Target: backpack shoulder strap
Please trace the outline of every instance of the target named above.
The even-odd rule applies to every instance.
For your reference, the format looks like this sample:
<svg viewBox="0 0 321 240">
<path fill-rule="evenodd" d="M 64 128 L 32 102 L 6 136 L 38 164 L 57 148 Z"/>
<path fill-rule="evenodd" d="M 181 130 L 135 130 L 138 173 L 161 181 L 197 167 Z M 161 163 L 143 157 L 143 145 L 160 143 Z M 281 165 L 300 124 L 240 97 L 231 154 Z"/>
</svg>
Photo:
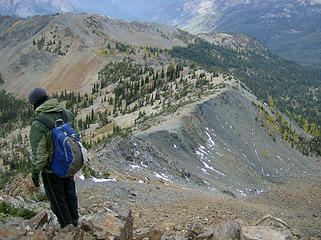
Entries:
<svg viewBox="0 0 321 240">
<path fill-rule="evenodd" d="M 53 123 L 47 118 L 41 115 L 39 115 L 33 119 L 33 121 L 37 120 L 41 122 L 45 125 L 50 129 L 51 129 L 55 128 L 55 124 Z M 66 110 L 64 108 L 62 111 L 62 119 L 66 124 L 68 121 L 68 114 Z"/>
<path fill-rule="evenodd" d="M 62 118 L 65 123 L 69 122 L 68 121 L 68 115 L 66 110 L 64 108 L 62 111 Z"/>
<path fill-rule="evenodd" d="M 55 128 L 55 124 L 54 124 L 47 118 L 43 116 L 39 115 L 38 115 L 33 121 L 37 120 L 44 124 L 46 126 L 50 129 L 51 129 Z"/>
</svg>

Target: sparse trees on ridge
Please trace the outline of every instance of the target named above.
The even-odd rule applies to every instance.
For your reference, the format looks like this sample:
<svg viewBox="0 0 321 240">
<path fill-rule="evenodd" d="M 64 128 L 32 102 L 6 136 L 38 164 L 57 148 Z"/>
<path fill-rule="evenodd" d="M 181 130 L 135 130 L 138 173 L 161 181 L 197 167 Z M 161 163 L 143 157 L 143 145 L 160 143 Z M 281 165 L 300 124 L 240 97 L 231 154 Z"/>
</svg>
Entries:
<svg viewBox="0 0 321 240">
<path fill-rule="evenodd" d="M 277 106 L 280 111 L 285 113 L 297 122 L 302 128 L 307 120 L 308 124 L 309 132 L 314 132 L 315 141 L 320 143 L 321 139 L 321 119 L 320 115 L 321 97 L 321 73 L 320 69 L 299 65 L 292 61 L 286 60 L 272 54 L 268 51 L 262 52 L 256 52 L 255 49 L 246 49 L 239 51 L 218 46 L 202 40 L 199 40 L 194 43 L 187 46 L 189 47 L 175 47 L 169 51 L 170 55 L 177 58 L 189 60 L 200 65 L 207 70 L 216 69 L 232 74 L 245 83 L 248 88 L 252 90 L 255 95 L 267 102 L 270 95 L 273 99 L 272 107 Z"/>
</svg>

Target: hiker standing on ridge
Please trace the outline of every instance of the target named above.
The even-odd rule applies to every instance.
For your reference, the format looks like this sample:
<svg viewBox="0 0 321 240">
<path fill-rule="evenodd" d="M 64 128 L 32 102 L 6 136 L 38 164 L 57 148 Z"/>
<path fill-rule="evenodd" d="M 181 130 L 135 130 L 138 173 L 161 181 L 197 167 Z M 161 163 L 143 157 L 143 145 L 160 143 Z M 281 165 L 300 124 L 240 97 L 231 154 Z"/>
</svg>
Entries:
<svg viewBox="0 0 321 240">
<path fill-rule="evenodd" d="M 46 194 L 50 202 L 50 206 L 57 218 L 62 229 L 69 224 L 78 225 L 78 203 L 75 186 L 75 182 L 73 176 L 64 178 L 57 176 L 51 169 L 51 164 L 54 154 L 54 144 L 52 136 L 52 131 L 43 123 L 39 121 L 33 121 L 31 125 L 30 136 L 30 142 L 32 150 L 32 164 L 31 168 L 32 174 L 32 179 L 34 184 L 38 189 L 39 185 L 39 174 L 41 173 Z M 37 116 L 42 116 L 54 123 L 58 120 L 64 119 L 63 108 L 58 104 L 58 99 L 52 98 L 50 100 L 44 88 L 37 87 L 30 90 L 28 99 L 30 104 L 33 105 L 35 112 Z M 64 110 L 66 119 L 70 122 L 74 119 L 73 115 L 68 111 Z"/>
</svg>

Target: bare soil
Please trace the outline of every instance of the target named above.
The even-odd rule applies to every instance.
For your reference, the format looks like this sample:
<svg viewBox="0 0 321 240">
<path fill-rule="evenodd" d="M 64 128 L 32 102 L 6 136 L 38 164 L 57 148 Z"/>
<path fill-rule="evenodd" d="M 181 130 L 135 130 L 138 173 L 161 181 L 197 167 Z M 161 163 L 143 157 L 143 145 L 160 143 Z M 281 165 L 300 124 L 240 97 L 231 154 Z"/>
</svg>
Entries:
<svg viewBox="0 0 321 240">
<path fill-rule="evenodd" d="M 220 217 L 231 219 L 241 219 L 245 222 L 252 224 L 264 216 L 268 214 L 281 219 L 287 223 L 292 231 L 297 232 L 302 239 L 309 239 L 313 237 L 321 240 L 321 191 L 320 187 L 321 179 L 309 178 L 294 181 L 283 186 L 275 186 L 265 193 L 243 200 L 222 199 L 206 194 L 195 192 L 189 198 L 181 199 L 168 203 L 154 205 L 133 203 L 133 208 L 135 229 L 146 228 L 155 228 L 164 229 L 168 231 L 179 230 L 184 232 L 188 230 L 190 225 L 195 221 L 202 223 L 205 227 L 213 224 Z"/>
</svg>

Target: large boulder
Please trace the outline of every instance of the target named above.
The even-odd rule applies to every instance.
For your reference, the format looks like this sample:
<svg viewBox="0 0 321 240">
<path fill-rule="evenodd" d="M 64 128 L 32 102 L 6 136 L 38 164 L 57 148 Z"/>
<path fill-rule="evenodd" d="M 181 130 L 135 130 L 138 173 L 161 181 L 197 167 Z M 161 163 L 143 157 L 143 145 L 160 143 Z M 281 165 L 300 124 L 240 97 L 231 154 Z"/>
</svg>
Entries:
<svg viewBox="0 0 321 240">
<path fill-rule="evenodd" d="M 27 223 L 31 228 L 35 229 L 39 229 L 45 225 L 45 224 L 49 222 L 50 216 L 49 218 L 49 213 L 45 210 L 44 210 L 31 219 L 27 221 Z"/>
<path fill-rule="evenodd" d="M 240 224 L 238 221 L 225 219 L 215 225 L 213 231 L 214 239 L 218 239 L 235 240 L 239 240 L 240 238 L 240 231 L 241 229 Z"/>
<path fill-rule="evenodd" d="M 241 236 L 240 240 L 290 240 L 295 239 L 295 238 L 290 231 L 280 231 L 273 229 L 269 227 L 255 226 L 249 226 L 245 227 L 242 227 Z"/>
<path fill-rule="evenodd" d="M 274 217 L 270 215 L 266 215 L 268 216 L 265 216 L 261 219 L 253 226 L 243 226 L 241 230 L 241 240 L 290 240 L 295 239 L 297 238 L 293 235 L 288 226 L 285 222 L 280 219 Z"/>
<path fill-rule="evenodd" d="M 133 220 L 132 213 L 130 208 L 125 206 L 116 206 L 117 213 L 111 209 L 107 209 L 106 208 L 104 212 L 100 212 L 94 215 L 91 220 L 93 224 L 94 234 L 97 238 L 102 239 L 110 239 L 129 240 L 133 239 Z"/>
</svg>

